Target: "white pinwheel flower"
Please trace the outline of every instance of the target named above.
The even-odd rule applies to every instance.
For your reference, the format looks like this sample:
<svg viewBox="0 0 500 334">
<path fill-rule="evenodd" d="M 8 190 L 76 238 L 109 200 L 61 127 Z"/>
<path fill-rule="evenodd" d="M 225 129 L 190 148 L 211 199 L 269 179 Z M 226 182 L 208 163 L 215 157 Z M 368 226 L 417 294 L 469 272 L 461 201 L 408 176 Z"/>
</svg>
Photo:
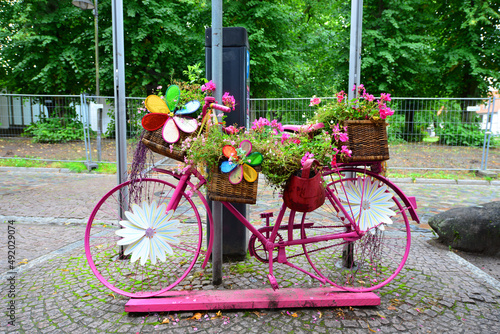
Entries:
<svg viewBox="0 0 500 334">
<path fill-rule="evenodd" d="M 397 215 L 391 208 L 394 204 L 391 194 L 387 192 L 387 185 L 379 186 L 379 182 L 368 177 L 364 178 L 359 177 L 354 181 L 349 181 L 345 183 L 343 189 L 340 189 L 338 196 L 346 212 L 353 216 L 361 231 L 367 231 L 375 227 L 384 230 L 384 224 L 392 224 L 390 217 Z"/>
<path fill-rule="evenodd" d="M 181 230 L 177 228 L 179 220 L 170 220 L 173 215 L 173 210 L 166 212 L 166 204 L 157 205 L 156 200 L 150 204 L 144 200 L 141 206 L 133 203 L 131 207 L 132 211 L 124 211 L 128 221 L 120 221 L 120 225 L 125 227 L 115 232 L 118 236 L 123 237 L 116 243 L 119 245 L 128 245 L 123 253 L 126 255 L 132 254 L 131 259 L 131 263 L 140 258 L 140 264 L 144 265 L 149 257 L 153 265 L 156 264 L 156 258 L 165 263 L 166 257 L 165 252 L 173 256 L 173 250 L 171 246 L 181 243 L 176 236 L 180 234 Z"/>
</svg>

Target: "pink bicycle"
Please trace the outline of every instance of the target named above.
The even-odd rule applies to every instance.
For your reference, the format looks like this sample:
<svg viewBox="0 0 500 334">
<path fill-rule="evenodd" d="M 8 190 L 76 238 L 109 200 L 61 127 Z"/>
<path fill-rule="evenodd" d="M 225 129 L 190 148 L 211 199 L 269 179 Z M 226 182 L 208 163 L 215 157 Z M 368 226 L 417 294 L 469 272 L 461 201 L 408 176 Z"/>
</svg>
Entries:
<svg viewBox="0 0 500 334">
<path fill-rule="evenodd" d="M 266 226 L 257 228 L 238 212 L 231 203 L 222 202 L 251 233 L 248 246 L 250 255 L 269 266 L 268 280 L 275 290 L 279 286 L 273 272 L 274 263 L 286 265 L 306 274 L 324 284 L 330 284 L 347 291 L 364 292 L 379 288 L 390 282 L 401 270 L 409 254 L 411 238 L 409 220 L 419 221 L 416 211 L 415 199 L 407 196 L 395 185 L 376 171 L 380 169 L 380 163 L 358 163 L 352 164 L 340 164 L 335 168 L 323 167 L 322 172 L 326 200 L 322 206 L 311 212 L 304 213 L 290 210 L 283 203 L 274 222 L 270 221 L 273 214 L 266 212 L 260 216 L 266 220 Z M 203 270 L 209 261 L 213 240 L 202 231 L 208 224 L 213 231 L 213 221 L 211 211 L 206 199 L 200 188 L 207 183 L 205 177 L 195 168 L 180 174 L 164 169 L 154 169 L 155 177 L 126 182 L 115 187 L 98 202 L 89 219 L 85 235 L 85 249 L 88 262 L 96 277 L 107 287 L 117 293 L 131 297 L 151 297 L 172 289 L 182 289 Z M 140 261 L 126 252 L 120 242 L 125 235 L 120 232 L 126 219 L 137 219 L 131 216 L 140 211 L 151 220 L 168 212 L 168 219 L 178 222 L 170 230 L 172 242 L 165 246 L 166 252 L 157 260 Z M 149 227 L 143 234 L 151 237 L 156 232 Z"/>
</svg>

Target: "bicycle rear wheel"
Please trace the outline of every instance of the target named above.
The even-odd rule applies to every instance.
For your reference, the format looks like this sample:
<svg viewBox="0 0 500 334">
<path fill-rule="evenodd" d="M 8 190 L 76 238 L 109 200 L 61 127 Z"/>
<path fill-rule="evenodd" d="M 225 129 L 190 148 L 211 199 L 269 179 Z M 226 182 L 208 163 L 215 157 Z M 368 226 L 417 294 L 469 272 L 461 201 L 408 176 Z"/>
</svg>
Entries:
<svg viewBox="0 0 500 334">
<path fill-rule="evenodd" d="M 171 183 L 157 179 L 143 179 L 133 182 L 129 181 L 119 185 L 106 194 L 97 204 L 88 220 L 85 236 L 85 249 L 88 263 L 96 277 L 107 287 L 117 293 L 130 297 L 150 297 L 171 289 L 182 281 L 195 265 L 203 243 L 202 223 L 195 202 L 185 193 L 181 194 L 180 201 L 170 217 L 165 211 L 176 187 Z M 137 239 L 142 235 L 141 239 L 123 245 L 126 238 Z"/>
<path fill-rule="evenodd" d="M 388 180 L 377 174 L 360 169 L 347 168 L 324 175 L 327 186 L 326 190 L 327 194 L 324 205 L 311 213 L 304 214 L 302 237 L 322 237 L 328 240 L 304 244 L 304 251 L 309 262 L 318 274 L 331 284 L 349 291 L 371 291 L 386 285 L 401 271 L 409 253 L 411 240 L 408 216 L 412 208 L 407 199 L 403 200 L 404 194 Z M 333 239 L 331 235 L 353 231 L 357 228 L 353 224 L 360 227 L 362 236 L 351 239 Z M 307 227 L 306 223 L 314 223 Z"/>
</svg>

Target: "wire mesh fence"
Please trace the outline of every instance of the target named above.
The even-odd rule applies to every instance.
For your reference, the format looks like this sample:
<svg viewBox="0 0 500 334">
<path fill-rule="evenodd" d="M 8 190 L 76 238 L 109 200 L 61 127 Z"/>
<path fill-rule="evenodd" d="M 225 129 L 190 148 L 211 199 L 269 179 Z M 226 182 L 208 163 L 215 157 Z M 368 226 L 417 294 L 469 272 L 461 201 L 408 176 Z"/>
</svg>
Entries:
<svg viewBox="0 0 500 334">
<path fill-rule="evenodd" d="M 390 168 L 406 169 L 468 170 L 487 169 L 500 170 L 500 156 L 499 147 L 500 124 L 498 114 L 499 102 L 492 99 L 470 98 L 466 99 L 438 98 L 393 98 L 388 107 L 395 111 L 388 121 L 388 134 L 391 159 L 387 162 Z M 114 97 L 59 95 L 30 95 L 0 94 L 0 159 L 19 157 L 40 160 L 89 162 L 87 161 L 114 163 L 116 159 L 114 108 Z M 317 109 L 311 106 L 308 98 L 282 98 L 278 99 L 250 99 L 250 121 L 263 117 L 278 120 L 283 124 L 303 124 L 313 116 Z M 144 98 L 131 97 L 126 99 L 127 127 L 127 155 L 130 163 L 133 156 L 138 137 L 142 130 L 140 122 L 146 111 L 143 104 Z M 337 101 L 331 97 L 322 98 L 323 103 Z"/>
<path fill-rule="evenodd" d="M 387 129 L 391 159 L 387 162 L 391 168 L 398 169 L 476 170 L 481 169 L 491 169 L 500 170 L 500 157 L 498 152 L 500 129 L 500 123 L 498 115 L 499 102 L 492 98 L 393 98 L 387 105 L 396 113 L 387 120 L 389 124 Z M 310 104 L 310 98 L 281 98 L 279 99 L 251 99 L 251 107 L 250 112 L 252 121 L 261 117 L 278 120 L 284 124 L 303 124 L 312 118 L 318 109 Z M 336 98 L 327 97 L 321 99 L 323 104 L 332 102 L 336 104 Z"/>
</svg>

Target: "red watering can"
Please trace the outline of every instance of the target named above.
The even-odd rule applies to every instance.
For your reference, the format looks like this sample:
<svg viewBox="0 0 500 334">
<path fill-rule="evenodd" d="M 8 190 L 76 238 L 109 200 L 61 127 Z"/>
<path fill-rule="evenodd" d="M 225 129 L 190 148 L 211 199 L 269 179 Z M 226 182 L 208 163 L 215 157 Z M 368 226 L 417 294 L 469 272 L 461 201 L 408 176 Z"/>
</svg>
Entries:
<svg viewBox="0 0 500 334">
<path fill-rule="evenodd" d="M 325 202 L 325 191 L 322 182 L 321 174 L 318 172 L 310 178 L 310 172 L 311 168 L 314 163 L 319 166 L 319 162 L 314 159 L 309 159 L 304 163 L 301 176 L 292 176 L 288 182 L 284 190 L 283 199 L 286 206 L 291 209 L 300 212 L 310 212 L 320 207 Z"/>
</svg>

